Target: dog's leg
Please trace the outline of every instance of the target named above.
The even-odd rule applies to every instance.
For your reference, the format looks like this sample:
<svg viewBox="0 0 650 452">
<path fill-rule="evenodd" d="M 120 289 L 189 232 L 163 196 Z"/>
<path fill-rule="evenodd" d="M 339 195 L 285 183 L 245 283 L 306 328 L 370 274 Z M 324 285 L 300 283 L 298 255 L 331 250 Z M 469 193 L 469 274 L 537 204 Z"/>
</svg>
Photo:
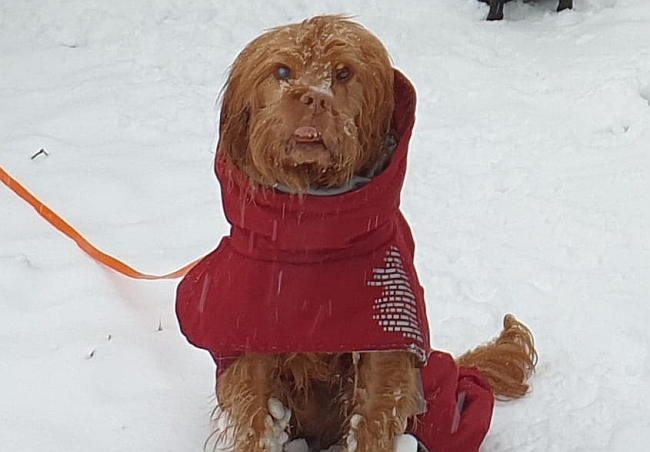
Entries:
<svg viewBox="0 0 650 452">
<path fill-rule="evenodd" d="M 557 11 L 559 12 L 565 9 L 572 9 L 573 7 L 573 0 L 559 0 L 559 5 L 558 3 Z"/>
<path fill-rule="evenodd" d="M 487 18 L 488 21 L 498 20 L 502 20 L 504 16 L 503 12 L 505 0 L 489 0 L 490 8 Z"/>
<path fill-rule="evenodd" d="M 225 432 L 227 439 L 233 442 L 235 452 L 282 452 L 282 446 L 289 438 L 287 433 L 292 412 L 285 408 L 281 400 L 282 392 L 278 377 L 278 359 L 277 355 L 247 354 L 238 359 L 219 377 L 217 385 L 217 396 L 221 410 L 227 417 L 227 426 Z"/>
<path fill-rule="evenodd" d="M 408 352 L 374 352 L 362 354 L 357 365 L 357 379 L 354 393 L 353 408 L 349 426 L 349 432 L 345 440 L 348 452 L 395 452 L 395 437 L 405 432 L 408 419 L 416 414 L 421 395 L 417 385 L 418 371 L 414 365 L 414 357 Z"/>
</svg>

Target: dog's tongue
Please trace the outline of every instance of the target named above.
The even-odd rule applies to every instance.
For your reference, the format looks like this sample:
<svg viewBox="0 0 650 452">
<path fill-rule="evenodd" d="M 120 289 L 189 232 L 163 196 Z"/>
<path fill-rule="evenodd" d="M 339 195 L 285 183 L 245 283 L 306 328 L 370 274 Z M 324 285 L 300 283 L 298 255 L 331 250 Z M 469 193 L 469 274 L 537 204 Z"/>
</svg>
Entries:
<svg viewBox="0 0 650 452">
<path fill-rule="evenodd" d="M 315 127 L 307 126 L 301 126 L 296 129 L 293 133 L 294 138 L 297 142 L 304 143 L 308 143 L 317 142 L 321 141 L 321 135 L 319 131 Z"/>
</svg>

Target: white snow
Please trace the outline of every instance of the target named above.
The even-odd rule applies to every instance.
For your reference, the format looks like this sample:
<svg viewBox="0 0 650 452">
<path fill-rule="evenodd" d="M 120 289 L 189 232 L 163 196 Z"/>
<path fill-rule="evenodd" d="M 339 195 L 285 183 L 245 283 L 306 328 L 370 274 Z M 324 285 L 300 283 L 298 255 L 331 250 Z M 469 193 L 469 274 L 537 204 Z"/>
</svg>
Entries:
<svg viewBox="0 0 650 452">
<path fill-rule="evenodd" d="M 285 407 L 279 399 L 275 398 L 270 398 L 268 402 L 268 412 L 271 414 L 266 417 L 266 425 L 267 429 L 261 441 L 264 446 L 262 450 L 267 450 L 270 452 L 283 452 L 283 446 L 288 443 L 289 439 L 288 431 L 292 414 L 291 410 Z"/>
<path fill-rule="evenodd" d="M 358 414 L 354 414 L 350 419 L 350 428 L 345 437 L 345 450 L 348 452 L 356 452 L 358 445 L 357 432 L 358 434 L 358 428 L 360 424 L 364 419 L 362 415 Z"/>
<path fill-rule="evenodd" d="M 504 22 L 484 22 L 488 6 L 473 0 L 422 1 L 281 0 L 276 2 L 252 1 L 163 0 L 153 1 L 0 1 L 0 163 L 104 250 L 148 272 L 168 272 L 210 251 L 227 230 L 212 169 L 217 119 L 216 99 L 228 68 L 238 51 L 262 30 L 324 12 L 353 14 L 385 42 L 398 66 L 412 79 L 419 93 L 418 116 L 402 204 L 417 237 L 418 268 L 426 289 L 434 346 L 458 353 L 497 334 L 503 314 L 511 312 L 529 324 L 536 336 L 541 358 L 531 394 L 520 401 L 498 404 L 483 451 L 644 452 L 650 443 L 650 67 L 650 3 L 646 0 L 575 0 L 575 10 L 555 14 L 556 0 L 507 3 Z M 43 451 L 61 452 L 200 451 L 210 431 L 209 416 L 214 404 L 214 368 L 208 354 L 189 346 L 179 332 L 174 313 L 174 282 L 131 281 L 99 266 L 0 185 L 0 450 L 8 452 Z M 50 153 L 29 159 L 43 147 Z"/>
</svg>

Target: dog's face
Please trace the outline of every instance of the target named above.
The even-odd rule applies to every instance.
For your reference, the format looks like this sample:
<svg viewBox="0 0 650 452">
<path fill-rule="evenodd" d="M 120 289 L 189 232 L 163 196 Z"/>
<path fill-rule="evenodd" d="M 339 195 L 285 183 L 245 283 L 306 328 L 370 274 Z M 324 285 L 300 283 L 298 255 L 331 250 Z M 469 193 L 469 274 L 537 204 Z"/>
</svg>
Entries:
<svg viewBox="0 0 650 452">
<path fill-rule="evenodd" d="M 221 117 L 220 150 L 256 183 L 267 186 L 281 184 L 297 194 L 311 188 L 335 187 L 345 185 L 355 175 L 360 175 L 377 165 L 385 153 L 385 144 L 394 107 L 393 88 L 393 71 L 389 56 L 382 43 L 362 26 L 339 16 L 318 16 L 300 23 L 272 29 L 251 42 L 236 59 L 225 88 Z"/>
</svg>

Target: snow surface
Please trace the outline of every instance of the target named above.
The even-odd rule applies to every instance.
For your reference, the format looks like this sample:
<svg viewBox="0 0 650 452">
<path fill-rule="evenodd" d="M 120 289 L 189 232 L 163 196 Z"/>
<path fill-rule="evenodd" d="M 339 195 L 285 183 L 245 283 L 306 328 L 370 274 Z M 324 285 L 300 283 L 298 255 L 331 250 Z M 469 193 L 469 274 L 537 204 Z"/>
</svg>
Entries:
<svg viewBox="0 0 650 452">
<path fill-rule="evenodd" d="M 483 452 L 526 451 L 647 451 L 650 443 L 650 179 L 650 2 L 646 0 L 575 0 L 575 10 L 555 14 L 556 0 L 508 3 L 504 22 L 484 22 L 488 6 L 473 0 L 265 1 L 150 0 L 4 1 L 0 2 L 0 163 L 103 249 L 148 272 L 172 271 L 212 249 L 226 230 L 212 168 L 217 116 L 216 99 L 229 65 L 241 48 L 264 29 L 324 12 L 353 14 L 385 42 L 399 67 L 412 79 L 419 93 L 418 117 L 402 205 L 418 239 L 417 262 L 426 291 L 434 345 L 458 354 L 498 332 L 502 315 L 510 311 L 532 326 L 541 355 L 531 394 L 519 401 L 498 405 Z M 185 343 L 174 317 L 174 282 L 137 282 L 117 275 L 93 262 L 8 190 L 0 186 L 0 450 L 9 452 L 200 451 L 210 430 L 209 415 L 213 407 L 214 368 L 207 354 Z M 42 147 L 51 155 L 29 159 Z"/>
</svg>

